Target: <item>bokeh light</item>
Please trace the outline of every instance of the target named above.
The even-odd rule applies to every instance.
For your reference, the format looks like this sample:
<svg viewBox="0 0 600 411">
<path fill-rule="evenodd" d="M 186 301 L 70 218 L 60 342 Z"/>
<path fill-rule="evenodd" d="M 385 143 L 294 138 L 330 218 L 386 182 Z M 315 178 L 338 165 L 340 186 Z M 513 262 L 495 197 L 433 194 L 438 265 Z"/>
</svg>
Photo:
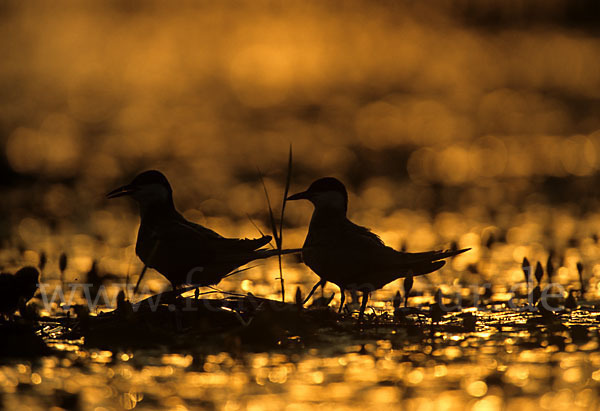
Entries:
<svg viewBox="0 0 600 411">
<path fill-rule="evenodd" d="M 501 307 L 514 293 L 527 295 L 520 262 L 555 262 L 554 280 L 567 291 L 580 288 L 577 263 L 584 262 L 588 307 L 596 307 L 600 291 L 600 202 L 597 192 L 600 163 L 600 46 L 597 4 L 584 0 L 436 0 L 431 2 L 350 0 L 342 2 L 248 0 L 239 2 L 149 1 L 54 2 L 8 0 L 0 4 L 0 166 L 3 176 L 0 267 L 4 272 L 48 258 L 41 278 L 54 289 L 66 281 L 80 285 L 96 271 L 107 278 L 108 299 L 92 315 L 111 309 L 123 282 L 136 280 L 143 266 L 134 253 L 139 211 L 128 201 L 105 201 L 104 194 L 146 168 L 162 169 L 173 185 L 176 205 L 186 218 L 232 237 L 256 237 L 269 231 L 267 205 L 258 173 L 262 174 L 277 212 L 283 192 L 289 145 L 293 148 L 292 191 L 300 191 L 316 178 L 332 174 L 345 182 L 350 194 L 349 217 L 357 223 L 372 228 L 390 247 L 415 251 L 456 246 L 472 248 L 439 271 L 416 279 L 409 303 L 428 308 L 439 288 L 446 304 L 490 287 L 490 300 Z M 529 409 L 590 409 L 598 404 L 599 372 L 597 312 L 584 317 L 578 310 L 552 332 L 533 327 L 528 313 L 505 310 L 482 313 L 471 307 L 444 320 L 458 331 L 411 336 L 403 328 L 353 339 L 331 330 L 330 342 L 293 351 L 240 352 L 238 340 L 219 341 L 218 349 L 111 351 L 85 347 L 84 342 L 60 339 L 58 328 L 43 328 L 61 354 L 0 365 L 0 404 L 6 408 L 159 409 L 236 409 L 377 408 L 472 410 Z M 220 289 L 278 299 L 278 261 L 270 259 L 219 284 Z M 311 204 L 293 203 L 285 208 L 284 247 L 301 247 L 312 210 Z M 285 257 L 286 294 L 292 297 L 299 286 L 304 295 L 318 278 L 295 257 Z M 372 295 L 369 310 L 392 317 L 394 294 L 404 287 L 399 279 Z M 166 289 L 168 282 L 151 269 L 144 281 L 152 293 Z M 35 299 L 42 318 L 75 313 L 56 302 L 47 310 Z M 337 309 L 340 291 L 329 284 L 323 292 Z M 62 252 L 70 261 L 63 273 L 58 269 Z M 586 337 L 578 341 L 574 326 L 586 327 Z M 472 331 L 464 331 L 467 321 L 476 322 Z M 82 292 L 76 292 L 75 303 L 85 300 Z"/>
</svg>

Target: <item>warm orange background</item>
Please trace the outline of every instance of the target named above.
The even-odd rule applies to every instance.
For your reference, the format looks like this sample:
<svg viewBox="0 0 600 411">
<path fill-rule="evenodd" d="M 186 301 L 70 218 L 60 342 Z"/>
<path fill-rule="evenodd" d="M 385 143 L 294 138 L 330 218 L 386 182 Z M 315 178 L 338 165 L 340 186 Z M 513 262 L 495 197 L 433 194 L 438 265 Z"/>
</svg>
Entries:
<svg viewBox="0 0 600 411">
<path fill-rule="evenodd" d="M 118 180 L 148 166 L 160 167 L 198 193 L 217 196 L 255 174 L 257 164 L 268 174 L 284 168 L 288 143 L 293 142 L 299 178 L 304 182 L 327 173 L 349 178 L 359 189 L 366 180 L 380 177 L 409 178 L 413 184 L 485 184 L 497 178 L 544 176 L 591 176 L 600 165 L 600 42 L 580 1 L 439 1 L 431 2 L 356 1 L 344 2 L 293 1 L 200 2 L 122 1 L 72 2 L 3 2 L 0 24 L 1 140 L 8 170 L 51 180 L 74 177 L 86 184 Z M 259 206 L 250 201 L 248 211 L 255 212 Z M 245 198 L 241 187 L 233 198 Z M 385 188 L 379 179 L 372 185 Z"/>
</svg>

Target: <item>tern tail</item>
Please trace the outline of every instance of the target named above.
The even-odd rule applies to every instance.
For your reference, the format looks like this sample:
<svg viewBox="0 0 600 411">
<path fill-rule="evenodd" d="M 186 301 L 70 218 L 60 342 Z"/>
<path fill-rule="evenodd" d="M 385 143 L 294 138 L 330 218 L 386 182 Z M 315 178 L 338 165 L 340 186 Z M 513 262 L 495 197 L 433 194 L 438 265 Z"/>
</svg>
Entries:
<svg viewBox="0 0 600 411">
<path fill-rule="evenodd" d="M 470 250 L 470 248 L 457 250 L 439 250 L 427 252 L 415 253 L 399 253 L 398 261 L 393 265 L 402 270 L 402 275 L 399 277 L 405 277 L 409 275 L 417 276 L 431 273 L 439 269 L 446 264 L 445 263 L 444 259 L 458 255 Z"/>
<path fill-rule="evenodd" d="M 270 235 L 266 235 L 260 238 L 252 239 L 245 239 L 233 240 L 242 248 L 248 250 L 256 250 L 261 247 L 267 244 L 271 241 L 272 237 Z"/>
<path fill-rule="evenodd" d="M 455 250 L 438 250 L 426 252 L 412 253 L 399 253 L 399 264 L 413 265 L 421 263 L 429 263 L 441 260 L 458 255 L 470 250 L 470 247 L 465 249 Z"/>
</svg>

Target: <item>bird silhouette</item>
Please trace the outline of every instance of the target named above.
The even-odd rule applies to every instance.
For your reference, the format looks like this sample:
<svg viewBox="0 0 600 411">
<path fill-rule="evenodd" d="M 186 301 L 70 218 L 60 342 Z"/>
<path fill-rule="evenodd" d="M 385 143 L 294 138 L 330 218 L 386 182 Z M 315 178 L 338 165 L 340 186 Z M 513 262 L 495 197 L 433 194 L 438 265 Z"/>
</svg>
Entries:
<svg viewBox="0 0 600 411">
<path fill-rule="evenodd" d="M 345 299 L 345 290 L 358 290 L 362 292 L 362 298 L 359 319 L 362 319 L 370 293 L 399 278 L 426 274 L 440 269 L 445 263 L 443 259 L 463 253 L 469 249 L 450 251 L 432 251 L 416 253 L 400 252 L 384 244 L 378 236 L 366 228 L 355 224 L 347 218 L 348 196 L 346 189 L 342 182 L 332 177 L 327 177 L 314 181 L 307 190 L 290 196 L 287 200 L 307 199 L 315 206 L 303 248 L 302 255 L 304 263 L 322 279 L 313 288 L 306 300 L 307 302 L 318 286 L 330 281 L 341 289 L 341 302 L 339 310 L 341 312 Z"/>
<path fill-rule="evenodd" d="M 136 291 L 147 268 L 153 268 L 169 280 L 174 290 L 183 285 L 206 286 L 215 285 L 229 273 L 253 260 L 267 258 L 275 255 L 296 252 L 300 250 L 286 250 L 260 249 L 272 239 L 268 235 L 253 239 L 225 238 L 209 228 L 188 221 L 176 210 L 173 200 L 172 189 L 166 177 L 160 171 L 150 170 L 137 175 L 131 183 L 115 189 L 106 195 L 109 199 L 124 196 L 131 196 L 139 205 L 141 219 L 136 244 L 136 253 L 145 266 L 136 286 Z"/>
<path fill-rule="evenodd" d="M 21 304 L 27 303 L 33 296 L 37 290 L 39 278 L 39 271 L 35 268 L 30 266 L 26 266 L 17 271 L 14 275 L 7 273 L 0 274 L 0 314 L 11 318 L 14 313 Z"/>
</svg>

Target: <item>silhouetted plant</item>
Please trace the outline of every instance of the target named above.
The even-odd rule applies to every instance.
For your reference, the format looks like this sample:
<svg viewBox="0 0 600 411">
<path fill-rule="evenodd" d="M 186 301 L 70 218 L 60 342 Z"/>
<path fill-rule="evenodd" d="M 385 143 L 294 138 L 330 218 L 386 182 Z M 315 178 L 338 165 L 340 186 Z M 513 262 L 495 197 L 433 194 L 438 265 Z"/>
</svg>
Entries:
<svg viewBox="0 0 600 411">
<path fill-rule="evenodd" d="M 527 286 L 528 288 L 531 277 L 531 266 L 527 258 L 525 256 L 522 263 L 522 268 Z"/>
<path fill-rule="evenodd" d="M 548 283 L 552 284 L 552 279 L 554 272 L 554 267 L 552 261 L 552 255 L 553 253 L 551 252 L 548 257 L 547 263 L 546 266 L 546 270 L 548 278 Z"/>
<path fill-rule="evenodd" d="M 466 332 L 474 332 L 476 327 L 476 319 L 472 312 L 467 312 L 462 314 L 462 322 L 463 330 Z"/>
<path fill-rule="evenodd" d="M 292 167 L 292 147 L 290 144 L 289 152 L 287 173 L 286 176 L 286 181 L 282 203 L 279 225 L 279 229 L 277 226 L 267 189 L 262 174 L 259 168 L 259 177 L 263 187 L 267 202 L 269 213 L 271 228 L 276 247 L 279 252 L 281 252 L 282 249 L 282 244 L 283 224 L 285 208 L 287 201 L 288 194 L 291 181 Z M 279 278 L 281 287 L 281 294 L 282 302 L 285 302 L 285 293 L 284 280 L 282 268 L 282 258 L 281 253 L 278 254 L 279 268 L 280 274 Z"/>
<path fill-rule="evenodd" d="M 582 263 L 578 261 L 577 265 L 577 269 L 579 277 L 581 288 L 581 296 L 584 297 L 586 290 L 585 281 L 584 283 L 583 274 L 584 268 Z"/>
<path fill-rule="evenodd" d="M 540 262 L 538 261 L 536 265 L 535 274 L 534 274 L 537 281 L 538 285 L 540 284 L 543 277 L 544 271 Z"/>
<path fill-rule="evenodd" d="M 67 267 L 68 261 L 68 260 L 67 256 L 65 252 L 62 252 L 59 258 L 59 268 L 61 272 L 61 273 L 65 271 Z"/>
<path fill-rule="evenodd" d="M 393 305 L 394 309 L 398 309 L 402 303 L 402 297 L 399 291 L 397 291 L 393 299 Z"/>
<path fill-rule="evenodd" d="M 68 260 L 67 256 L 65 252 L 62 252 L 59 258 L 59 264 L 61 284 L 62 284 L 64 288 L 64 273 L 67 267 L 68 261 Z"/>
<path fill-rule="evenodd" d="M 435 294 L 434 299 L 434 303 L 430 305 L 430 313 L 432 321 L 432 324 L 436 323 L 436 324 L 440 322 L 442 318 L 443 314 L 443 311 L 441 306 L 442 304 L 442 294 L 441 289 L 438 289 Z"/>
<path fill-rule="evenodd" d="M 45 252 L 46 251 L 41 251 L 39 258 L 38 267 L 41 270 L 39 271 L 43 271 L 47 262 L 47 256 Z"/>
<path fill-rule="evenodd" d="M 574 291 L 572 288 L 569 292 L 564 304 L 567 309 L 573 310 L 577 309 L 578 305 L 576 299 L 574 295 Z"/>
<path fill-rule="evenodd" d="M 536 285 L 533 289 L 531 293 L 530 300 L 535 304 L 540 300 L 541 294 L 541 290 L 539 285 Z"/>
<path fill-rule="evenodd" d="M 296 288 L 295 297 L 295 305 L 299 308 L 297 309 L 302 309 L 303 303 L 302 295 L 300 287 L 298 287 Z"/>
</svg>

